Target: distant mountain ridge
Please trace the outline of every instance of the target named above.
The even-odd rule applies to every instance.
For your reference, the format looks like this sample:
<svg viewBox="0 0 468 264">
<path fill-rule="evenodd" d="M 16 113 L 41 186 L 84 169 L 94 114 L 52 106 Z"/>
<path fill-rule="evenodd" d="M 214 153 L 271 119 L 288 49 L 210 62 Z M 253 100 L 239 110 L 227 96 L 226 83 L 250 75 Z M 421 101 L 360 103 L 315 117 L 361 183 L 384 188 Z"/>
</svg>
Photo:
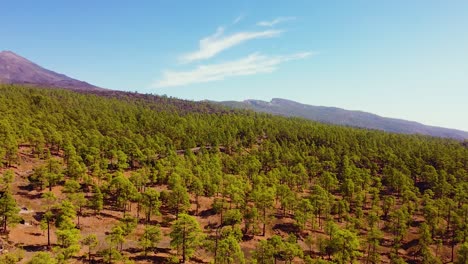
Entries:
<svg viewBox="0 0 468 264">
<path fill-rule="evenodd" d="M 233 101 L 215 102 L 232 108 L 246 109 L 278 115 L 293 117 L 300 117 L 320 122 L 341 125 L 381 130 L 394 133 L 415 134 L 420 134 L 441 137 L 451 138 L 463 140 L 468 138 L 468 132 L 459 130 L 424 125 L 416 122 L 383 117 L 370 113 L 359 111 L 351 111 L 340 108 L 308 105 L 284 99 L 274 98 L 269 102 L 257 100 L 246 100 L 242 102 Z M 41 87 L 64 88 L 84 92 L 93 92 L 107 96 L 123 94 L 128 94 L 125 92 L 115 91 L 95 86 L 86 82 L 74 79 L 65 75 L 44 68 L 10 51 L 2 51 L 0 54 L 0 84 L 8 84 L 29 85 Z"/>
<path fill-rule="evenodd" d="M 104 89 L 90 84 L 86 82 L 74 79 L 67 76 L 44 68 L 10 51 L 2 51 L 0 54 L 0 83 L 9 84 L 17 84 L 38 86 L 45 87 L 65 88 L 67 89 L 91 91 L 104 90 Z"/>
<path fill-rule="evenodd" d="M 258 112 L 262 112 L 291 117 L 300 117 L 320 122 L 341 125 L 371 129 L 381 130 L 394 133 L 411 134 L 419 134 L 433 136 L 437 137 L 452 138 L 461 140 L 468 139 L 468 132 L 459 130 L 432 126 L 425 125 L 417 122 L 399 119 L 382 117 L 375 114 L 359 111 L 354 111 L 333 107 L 317 106 L 302 104 L 294 101 L 278 98 L 274 98 L 269 102 L 249 99 L 241 102 L 235 101 L 230 101 L 218 102 L 228 107 L 253 110 Z"/>
</svg>

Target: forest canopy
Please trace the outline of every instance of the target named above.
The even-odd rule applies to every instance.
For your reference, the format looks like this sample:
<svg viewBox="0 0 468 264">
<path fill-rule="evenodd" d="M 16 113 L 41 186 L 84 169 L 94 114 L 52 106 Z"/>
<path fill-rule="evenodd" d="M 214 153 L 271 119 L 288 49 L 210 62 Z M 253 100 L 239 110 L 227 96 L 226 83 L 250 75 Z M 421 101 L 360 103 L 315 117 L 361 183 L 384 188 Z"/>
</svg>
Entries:
<svg viewBox="0 0 468 264">
<path fill-rule="evenodd" d="M 159 241 L 170 240 L 170 256 L 164 255 L 162 262 L 197 258 L 218 263 L 272 263 L 276 261 L 300 263 L 401 262 L 436 263 L 468 259 L 468 142 L 417 135 L 401 135 L 378 131 L 328 125 L 296 118 L 287 118 L 239 110 L 232 110 L 205 102 L 193 102 L 159 96 L 128 93 L 81 93 L 58 89 L 42 89 L 11 85 L 0 85 L 0 154 L 3 195 L 0 199 L 1 228 L 5 232 L 19 222 L 19 187 L 11 183 L 20 177 L 25 178 L 29 187 L 40 194 L 41 204 L 39 221 L 45 233 L 44 245 L 49 253 L 34 254 L 33 259 L 45 258 L 60 262 L 83 255 L 109 262 L 122 260 L 151 261 L 151 255 L 163 256 L 158 250 Z M 99 216 L 103 210 L 119 212 L 115 225 L 107 227 L 105 238 L 85 236 L 91 231 L 80 227 L 80 220 Z M 33 169 L 27 176 L 12 173 L 20 168 L 25 156 L 37 160 Z M 140 246 L 142 257 L 126 251 L 129 239 Z M 56 234 L 51 242 L 50 231 Z"/>
</svg>

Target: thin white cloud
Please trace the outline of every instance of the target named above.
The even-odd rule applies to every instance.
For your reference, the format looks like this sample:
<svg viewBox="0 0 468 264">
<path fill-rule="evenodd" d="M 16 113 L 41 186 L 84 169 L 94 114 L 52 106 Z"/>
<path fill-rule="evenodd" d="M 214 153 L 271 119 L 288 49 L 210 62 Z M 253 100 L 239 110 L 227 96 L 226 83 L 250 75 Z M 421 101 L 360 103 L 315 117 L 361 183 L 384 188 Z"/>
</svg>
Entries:
<svg viewBox="0 0 468 264">
<path fill-rule="evenodd" d="M 180 61 L 183 63 L 188 63 L 201 60 L 207 59 L 212 57 L 225 50 L 243 43 L 247 41 L 255 39 L 270 38 L 278 36 L 283 32 L 280 30 L 271 30 L 248 32 L 240 32 L 232 34 L 233 35 L 223 36 L 225 28 L 219 27 L 216 32 L 212 35 L 207 37 L 200 40 L 199 45 L 199 50 L 191 53 L 186 54 L 180 57 Z"/>
<path fill-rule="evenodd" d="M 152 87 L 156 88 L 180 86 L 198 83 L 203 83 L 220 80 L 223 80 L 230 77 L 252 75 L 262 73 L 270 73 L 276 70 L 280 64 L 288 61 L 302 59 L 306 58 L 314 54 L 310 52 L 304 52 L 282 56 L 268 56 L 255 53 L 243 58 L 236 60 L 223 63 L 204 65 L 199 66 L 192 70 L 186 71 L 167 71 L 163 73 L 162 79 L 153 83 Z"/>
<path fill-rule="evenodd" d="M 234 25 L 238 23 L 244 19 L 244 15 L 242 14 L 240 15 L 233 20 L 232 25 Z"/>
<path fill-rule="evenodd" d="M 257 23 L 258 26 L 271 27 L 275 26 L 277 24 L 288 21 L 297 19 L 294 17 L 278 17 L 273 20 L 269 21 L 261 21 Z"/>
</svg>

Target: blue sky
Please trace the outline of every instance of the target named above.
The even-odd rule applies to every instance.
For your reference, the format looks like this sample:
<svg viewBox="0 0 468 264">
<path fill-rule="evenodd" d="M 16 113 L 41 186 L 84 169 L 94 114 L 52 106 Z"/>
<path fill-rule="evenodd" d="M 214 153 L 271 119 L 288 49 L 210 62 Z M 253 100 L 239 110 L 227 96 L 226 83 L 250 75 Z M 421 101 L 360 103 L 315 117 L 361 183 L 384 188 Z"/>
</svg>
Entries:
<svg viewBox="0 0 468 264">
<path fill-rule="evenodd" d="M 285 98 L 313 105 L 335 106 L 353 110 L 363 110 L 384 116 L 413 120 L 426 124 L 468 130 L 468 15 L 468 1 L 432 1 L 428 0 L 400 1 L 145 1 L 16 1 L 1 2 L 0 50 L 11 50 L 45 67 L 106 88 L 168 95 L 193 100 L 231 100 Z"/>
</svg>

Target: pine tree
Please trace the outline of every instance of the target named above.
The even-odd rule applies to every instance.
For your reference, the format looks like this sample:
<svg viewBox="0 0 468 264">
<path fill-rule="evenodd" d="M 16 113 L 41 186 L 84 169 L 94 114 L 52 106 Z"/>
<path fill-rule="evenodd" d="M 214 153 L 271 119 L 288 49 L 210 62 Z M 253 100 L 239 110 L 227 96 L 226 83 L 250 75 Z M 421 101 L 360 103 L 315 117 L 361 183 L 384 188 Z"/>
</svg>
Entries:
<svg viewBox="0 0 468 264">
<path fill-rule="evenodd" d="M 97 237 L 95 234 L 91 234 L 87 236 L 80 242 L 84 245 L 88 247 L 88 260 L 90 264 L 91 262 L 91 251 L 97 247 L 99 242 Z"/>
<path fill-rule="evenodd" d="M 16 201 L 12 194 L 11 188 L 7 186 L 7 188 L 3 193 L 0 198 L 0 224 L 4 233 L 7 233 L 7 230 L 8 226 L 14 225 L 20 221 L 21 219 L 19 213 L 20 209 L 17 205 Z"/>
<path fill-rule="evenodd" d="M 380 263 L 380 255 L 378 251 L 377 251 L 380 244 L 380 240 L 383 238 L 383 234 L 378 228 L 374 227 L 373 227 L 368 231 L 367 238 L 367 242 L 368 246 L 367 251 L 367 261 L 374 264 L 379 263 Z"/>
<path fill-rule="evenodd" d="M 273 263 L 275 262 L 274 253 L 275 249 L 273 245 L 272 245 L 266 240 L 260 240 L 256 247 L 255 251 L 253 253 L 253 257 L 256 261 L 259 264 L 268 264 Z"/>
<path fill-rule="evenodd" d="M 190 205 L 190 200 L 189 195 L 186 189 L 186 188 L 179 184 L 176 184 L 172 190 L 169 195 L 168 204 L 169 208 L 171 208 L 176 216 L 176 219 L 178 219 L 179 214 L 187 212 L 186 211 Z"/>
<path fill-rule="evenodd" d="M 216 256 L 215 263 L 224 264 L 245 263 L 244 255 L 240 247 L 239 242 L 233 235 L 229 235 L 218 242 Z"/>
<path fill-rule="evenodd" d="M 1 179 L 2 187 L 1 185 L 0 204 L 0 210 L 1 226 L 4 233 L 7 233 L 7 227 L 10 225 L 14 225 L 20 221 L 21 219 L 19 215 L 20 210 L 16 203 L 16 201 L 13 196 L 11 183 L 14 181 L 14 174 L 12 170 L 7 170 L 2 174 Z"/>
<path fill-rule="evenodd" d="M 56 234 L 59 246 L 55 249 L 57 250 L 59 259 L 67 260 L 80 251 L 80 230 L 76 228 L 74 221 L 76 214 L 76 209 L 70 201 L 64 200 L 59 206 L 60 211 L 58 215 L 55 223 L 57 227 Z"/>
<path fill-rule="evenodd" d="M 468 242 L 466 242 L 462 244 L 458 250 L 457 254 L 457 258 L 456 263 L 459 264 L 464 264 L 468 263 Z"/>
<path fill-rule="evenodd" d="M 39 252 L 35 254 L 26 264 L 56 264 L 58 263 L 57 259 L 53 258 L 48 252 Z"/>
<path fill-rule="evenodd" d="M 143 248 L 144 254 L 144 256 L 147 256 L 147 252 L 152 249 L 156 247 L 157 243 L 161 240 L 162 236 L 161 231 L 159 226 L 153 226 L 150 225 L 146 226 L 143 234 L 139 239 L 139 245 Z"/>
<path fill-rule="evenodd" d="M 268 211 L 273 205 L 275 195 L 275 191 L 274 189 L 270 187 L 270 188 L 263 186 L 259 186 L 254 192 L 253 190 L 252 196 L 257 208 L 261 211 L 263 223 L 262 234 L 262 236 L 265 236 L 266 232 L 267 214 Z"/>
<path fill-rule="evenodd" d="M 142 204 L 145 210 L 145 222 L 148 223 L 151 221 L 151 217 L 153 214 L 158 215 L 159 213 L 159 208 L 161 204 L 159 197 L 160 196 L 159 192 L 154 189 L 148 187 L 142 195 Z"/>
<path fill-rule="evenodd" d="M 181 254 L 182 259 L 182 263 L 185 263 L 187 259 L 191 257 L 194 253 L 196 248 L 200 246 L 204 238 L 204 235 L 196 219 L 192 216 L 185 214 L 180 214 L 178 218 L 172 226 L 172 230 L 170 234 L 171 240 L 170 244 L 174 248 Z"/>
<path fill-rule="evenodd" d="M 99 186 L 95 185 L 93 187 L 93 191 L 94 193 L 90 201 L 90 206 L 94 211 L 96 213 L 100 213 L 103 208 L 104 202 L 104 197 Z"/>
</svg>

